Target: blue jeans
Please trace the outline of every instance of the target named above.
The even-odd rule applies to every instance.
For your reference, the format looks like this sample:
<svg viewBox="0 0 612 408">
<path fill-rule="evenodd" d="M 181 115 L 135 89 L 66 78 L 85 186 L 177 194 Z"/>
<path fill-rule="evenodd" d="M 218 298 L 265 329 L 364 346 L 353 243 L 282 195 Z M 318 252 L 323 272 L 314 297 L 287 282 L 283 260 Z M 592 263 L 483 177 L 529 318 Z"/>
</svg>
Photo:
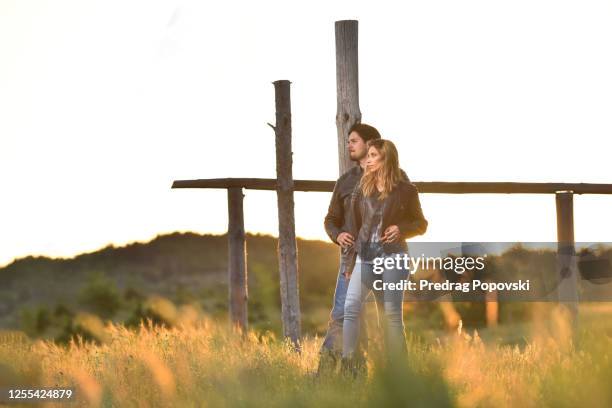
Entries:
<svg viewBox="0 0 612 408">
<path fill-rule="evenodd" d="M 374 273 L 374 266 L 372 262 L 365 262 L 358 256 L 348 287 L 345 299 L 343 333 L 343 357 L 351 357 L 355 354 L 360 328 L 360 319 L 362 312 L 364 300 L 372 290 L 378 303 L 384 304 L 384 317 L 385 337 L 388 350 L 395 352 L 404 351 L 406 346 L 403 319 L 403 304 L 404 290 L 392 289 L 383 290 L 381 282 L 374 286 L 374 281 L 381 280 L 383 284 L 393 283 L 397 284 L 403 280 L 407 279 L 409 271 L 394 266 L 390 268 L 384 268 L 382 275 Z"/>
<path fill-rule="evenodd" d="M 342 347 L 342 343 L 343 327 L 345 311 L 345 303 L 349 281 L 343 276 L 344 263 L 341 256 L 339 271 L 333 299 L 333 304 L 329 319 L 327 332 L 320 351 L 341 351 Z M 365 323 L 365 319 L 362 318 L 363 331 L 362 329 L 359 341 L 362 348 L 367 348 L 367 333 Z"/>
</svg>

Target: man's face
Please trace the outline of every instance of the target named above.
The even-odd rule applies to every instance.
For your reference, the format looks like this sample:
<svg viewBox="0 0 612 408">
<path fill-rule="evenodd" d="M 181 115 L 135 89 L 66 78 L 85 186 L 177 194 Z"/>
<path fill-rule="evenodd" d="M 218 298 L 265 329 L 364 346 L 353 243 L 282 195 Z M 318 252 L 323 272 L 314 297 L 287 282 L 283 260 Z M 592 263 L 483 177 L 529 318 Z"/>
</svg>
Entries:
<svg viewBox="0 0 612 408">
<path fill-rule="evenodd" d="M 359 161 L 365 157 L 367 153 L 367 146 L 363 139 L 359 135 L 357 132 L 354 131 L 349 134 L 348 143 L 348 148 L 351 161 Z"/>
</svg>

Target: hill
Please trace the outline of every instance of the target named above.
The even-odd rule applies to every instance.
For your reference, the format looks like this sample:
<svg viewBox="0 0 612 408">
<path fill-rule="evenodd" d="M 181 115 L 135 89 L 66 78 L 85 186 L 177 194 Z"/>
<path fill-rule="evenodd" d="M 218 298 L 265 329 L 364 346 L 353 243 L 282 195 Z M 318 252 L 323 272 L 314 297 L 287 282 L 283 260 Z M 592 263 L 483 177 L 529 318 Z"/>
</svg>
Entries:
<svg viewBox="0 0 612 408">
<path fill-rule="evenodd" d="M 222 316 L 227 310 L 227 239 L 225 235 L 202 235 L 194 233 L 174 233 L 158 236 L 147 243 L 135 243 L 120 247 L 109 246 L 97 251 L 67 259 L 29 256 L 15 261 L 0 270 L 0 328 L 17 329 L 29 324 L 23 320 L 52 320 L 55 314 L 74 313 L 81 310 L 93 312 L 106 306 L 117 310 L 106 316 L 115 321 L 123 321 L 135 313 L 139 300 L 155 295 L 168 299 L 177 305 L 195 303 L 206 313 L 215 316 Z M 278 330 L 280 326 L 277 251 L 277 239 L 270 236 L 248 234 L 246 239 L 248 254 L 247 260 L 250 320 L 261 329 Z M 308 316 L 313 316 L 319 326 L 325 323 L 337 275 L 338 259 L 338 248 L 330 243 L 298 239 L 301 298 L 305 330 L 318 329 Z M 112 300 L 115 292 L 117 299 Z M 35 325 L 40 322 L 28 322 Z"/>
</svg>

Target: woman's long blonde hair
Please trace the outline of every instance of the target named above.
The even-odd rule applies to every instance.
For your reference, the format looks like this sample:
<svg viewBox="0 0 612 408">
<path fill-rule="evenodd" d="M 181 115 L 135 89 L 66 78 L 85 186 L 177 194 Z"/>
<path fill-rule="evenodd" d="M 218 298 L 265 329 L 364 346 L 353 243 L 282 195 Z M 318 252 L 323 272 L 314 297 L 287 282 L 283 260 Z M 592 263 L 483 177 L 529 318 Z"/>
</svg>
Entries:
<svg viewBox="0 0 612 408">
<path fill-rule="evenodd" d="M 370 196 L 376 192 L 378 183 L 380 180 L 383 187 L 379 197 L 380 200 L 385 199 L 402 178 L 399 166 L 398 152 L 395 146 L 390 140 L 382 139 L 374 139 L 367 142 L 368 151 L 372 146 L 381 154 L 382 165 L 378 170 L 374 171 L 366 172 L 363 176 L 360 182 L 360 187 L 364 196 Z"/>
</svg>

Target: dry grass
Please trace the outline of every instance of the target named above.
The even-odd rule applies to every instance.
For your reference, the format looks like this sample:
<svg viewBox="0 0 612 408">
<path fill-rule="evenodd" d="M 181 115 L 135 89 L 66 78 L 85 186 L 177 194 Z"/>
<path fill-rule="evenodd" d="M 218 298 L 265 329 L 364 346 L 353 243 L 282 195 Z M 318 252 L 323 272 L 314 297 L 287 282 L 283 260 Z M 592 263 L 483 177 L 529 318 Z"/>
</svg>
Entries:
<svg viewBox="0 0 612 408">
<path fill-rule="evenodd" d="M 45 386 L 76 386 L 80 406 L 177 407 L 213 406 L 398 406 L 408 404 L 419 406 L 500 407 L 513 406 L 612 406 L 612 389 L 611 332 L 600 315 L 586 322 L 574 337 L 563 315 L 558 314 L 546 324 L 537 326 L 525 346 L 502 346 L 483 342 L 477 332 L 456 334 L 441 338 L 432 345 L 409 336 L 409 354 L 406 359 L 394 360 L 395 364 L 384 364 L 375 356 L 370 356 L 368 378 L 351 379 L 331 372 L 315 379 L 312 374 L 316 369 L 321 338 L 305 339 L 300 354 L 294 352 L 289 344 L 270 335 L 250 332 L 242 336 L 207 318 L 190 319 L 172 330 L 143 324 L 137 332 L 117 325 L 106 325 L 98 334 L 103 340 L 102 345 L 76 341 L 65 347 L 42 341 L 32 342 L 18 333 L 4 334 L 0 339 L 0 387 L 15 383 Z"/>
</svg>

